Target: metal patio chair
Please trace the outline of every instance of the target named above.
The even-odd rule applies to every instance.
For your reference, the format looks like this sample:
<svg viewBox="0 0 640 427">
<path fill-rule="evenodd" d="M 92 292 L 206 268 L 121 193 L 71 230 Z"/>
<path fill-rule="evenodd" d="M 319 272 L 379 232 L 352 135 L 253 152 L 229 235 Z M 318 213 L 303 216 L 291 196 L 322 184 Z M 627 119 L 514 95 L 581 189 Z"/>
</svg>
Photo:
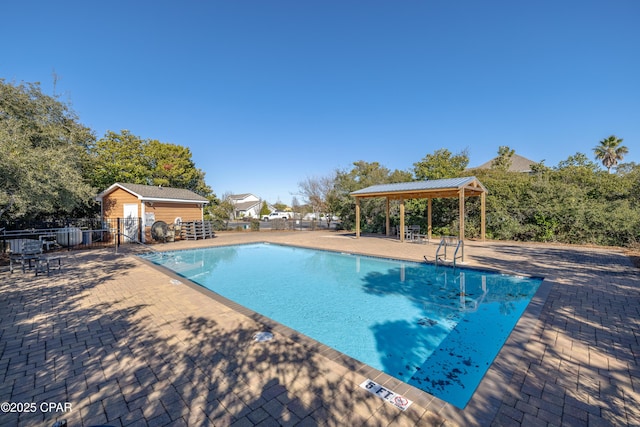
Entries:
<svg viewBox="0 0 640 427">
<path fill-rule="evenodd" d="M 37 265 L 38 259 L 42 254 L 42 243 L 40 240 L 24 239 L 20 242 L 18 250 L 12 250 L 10 254 L 10 273 L 13 273 L 14 267 L 14 262 L 21 264 L 24 273 L 28 267 L 30 269 Z"/>
<path fill-rule="evenodd" d="M 62 266 L 61 262 L 62 258 L 61 256 L 43 254 L 43 245 L 41 240 L 25 239 L 19 243 L 19 249 L 10 253 L 10 273 L 13 273 L 14 267 L 14 263 L 20 263 L 22 267 L 23 273 L 33 268 L 37 277 L 39 273 L 46 272 L 48 277 L 53 266 L 60 270 Z"/>
</svg>

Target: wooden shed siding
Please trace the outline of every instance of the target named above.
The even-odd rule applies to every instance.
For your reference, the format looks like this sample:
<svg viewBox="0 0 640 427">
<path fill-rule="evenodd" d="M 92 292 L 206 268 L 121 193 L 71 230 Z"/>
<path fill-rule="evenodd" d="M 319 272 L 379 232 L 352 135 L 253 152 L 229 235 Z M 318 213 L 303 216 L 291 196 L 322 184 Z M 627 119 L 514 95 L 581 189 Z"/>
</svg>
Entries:
<svg viewBox="0 0 640 427">
<path fill-rule="evenodd" d="M 103 198 L 103 217 L 106 219 L 122 218 L 124 214 L 124 204 L 138 204 L 138 215 L 141 215 L 141 207 L 138 198 L 134 195 L 122 189 L 118 188 Z"/>
<path fill-rule="evenodd" d="M 152 206 L 145 205 L 145 213 L 154 213 L 155 221 L 163 221 L 168 224 L 173 224 L 176 218 L 180 217 L 182 221 L 188 221 L 203 220 L 203 210 L 195 203 L 184 203 L 182 204 L 166 202 L 154 202 Z M 151 226 L 153 223 L 145 223 L 145 241 L 152 241 L 151 230 Z"/>
<path fill-rule="evenodd" d="M 154 202 L 152 206 L 145 205 L 145 213 L 155 213 L 155 221 L 163 221 L 169 224 L 173 223 L 178 216 L 184 221 L 203 220 L 202 216 L 203 214 L 202 209 L 199 204 L 193 203 L 184 203 L 180 204 L 167 202 Z M 146 224 L 149 226 L 152 224 Z"/>
</svg>

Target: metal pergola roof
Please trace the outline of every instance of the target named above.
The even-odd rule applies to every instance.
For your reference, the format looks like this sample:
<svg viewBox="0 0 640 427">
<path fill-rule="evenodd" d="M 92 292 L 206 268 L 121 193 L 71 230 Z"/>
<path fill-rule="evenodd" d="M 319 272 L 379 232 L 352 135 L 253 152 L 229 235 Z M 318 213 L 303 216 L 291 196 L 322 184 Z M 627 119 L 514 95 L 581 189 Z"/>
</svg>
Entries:
<svg viewBox="0 0 640 427">
<path fill-rule="evenodd" d="M 460 189 L 465 189 L 466 196 L 476 196 L 483 192 L 487 192 L 486 188 L 480 183 L 476 177 L 472 176 L 470 177 L 452 178 L 411 182 L 375 185 L 349 193 L 355 197 L 378 197 L 403 198 L 407 199 L 416 198 L 435 198 L 458 197 Z"/>
<path fill-rule="evenodd" d="M 360 236 L 360 198 L 383 197 L 387 199 L 387 208 L 386 235 L 390 234 L 389 200 L 400 200 L 400 226 L 404 229 L 404 199 L 428 199 L 428 234 L 431 238 L 431 199 L 436 198 L 459 198 L 460 229 L 459 238 L 464 240 L 464 197 L 481 196 L 481 239 L 485 239 L 485 203 L 487 190 L 475 176 L 465 177 L 387 184 L 375 185 L 349 193 L 356 199 L 356 237 Z M 404 240 L 403 233 L 400 233 L 400 239 Z"/>
</svg>

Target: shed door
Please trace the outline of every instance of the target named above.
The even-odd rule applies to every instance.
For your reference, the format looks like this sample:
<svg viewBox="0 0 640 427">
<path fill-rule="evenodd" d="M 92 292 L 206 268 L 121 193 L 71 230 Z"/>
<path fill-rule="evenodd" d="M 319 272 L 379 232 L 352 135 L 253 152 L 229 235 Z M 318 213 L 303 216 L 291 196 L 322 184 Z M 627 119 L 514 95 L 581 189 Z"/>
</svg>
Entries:
<svg viewBox="0 0 640 427">
<path fill-rule="evenodd" d="M 125 242 L 137 241 L 138 237 L 139 214 L 138 213 L 138 204 L 123 204 L 124 210 L 123 214 L 124 218 L 124 228 Z"/>
</svg>

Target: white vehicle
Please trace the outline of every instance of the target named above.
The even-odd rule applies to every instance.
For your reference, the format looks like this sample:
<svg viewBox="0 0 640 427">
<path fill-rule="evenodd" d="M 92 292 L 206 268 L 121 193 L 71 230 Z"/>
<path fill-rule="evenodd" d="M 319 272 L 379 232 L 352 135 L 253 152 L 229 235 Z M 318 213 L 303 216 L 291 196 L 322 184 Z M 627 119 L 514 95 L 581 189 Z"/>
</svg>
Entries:
<svg viewBox="0 0 640 427">
<path fill-rule="evenodd" d="M 293 216 L 291 212 L 280 212 L 276 211 L 274 212 L 273 212 L 268 215 L 263 215 L 262 220 L 267 221 L 277 219 L 289 219 Z"/>
</svg>

